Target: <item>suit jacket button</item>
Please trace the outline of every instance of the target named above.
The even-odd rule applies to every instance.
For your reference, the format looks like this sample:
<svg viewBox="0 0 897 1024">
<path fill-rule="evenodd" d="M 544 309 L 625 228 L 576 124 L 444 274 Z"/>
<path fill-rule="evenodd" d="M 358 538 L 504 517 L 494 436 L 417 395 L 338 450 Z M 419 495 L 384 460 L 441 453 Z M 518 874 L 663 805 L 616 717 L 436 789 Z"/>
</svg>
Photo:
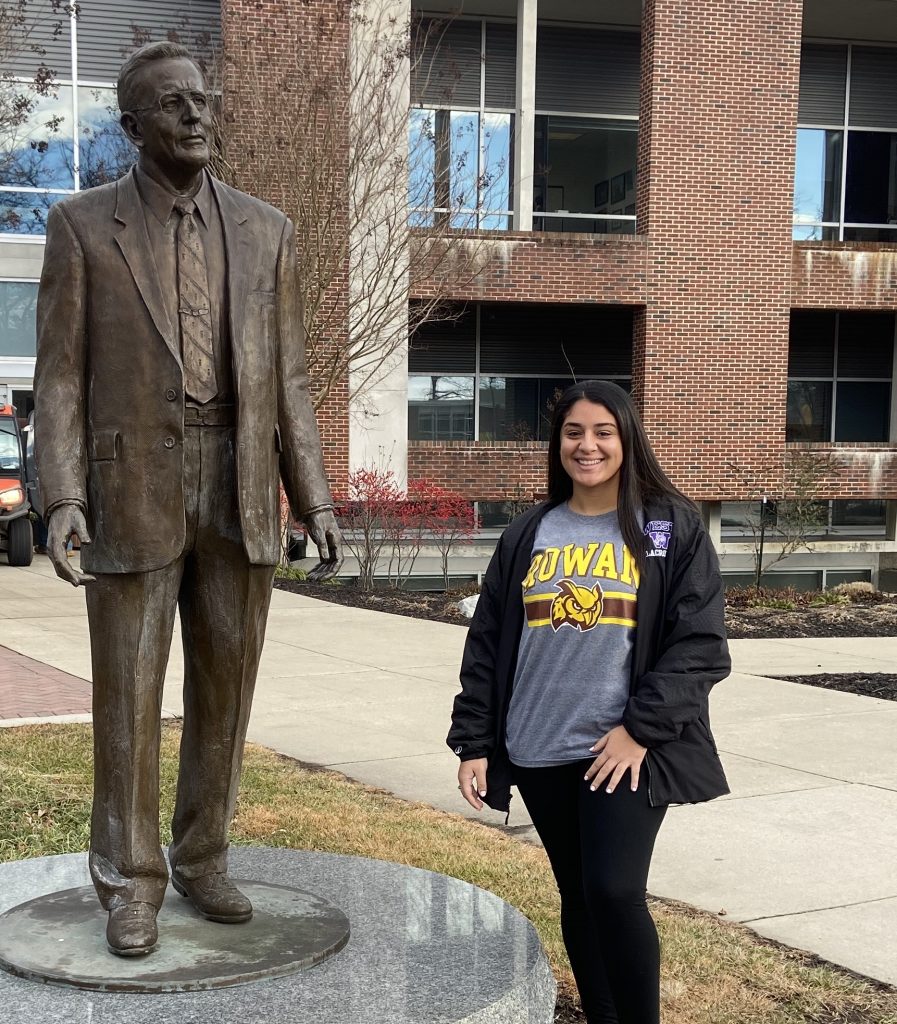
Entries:
<svg viewBox="0 0 897 1024">
<path fill-rule="evenodd" d="M 170 436 L 165 438 L 164 442 L 164 446 L 169 449 L 174 448 L 176 443 L 173 437 Z"/>
<path fill-rule="evenodd" d="M 174 388 L 170 388 L 165 391 L 165 396 L 168 401 L 173 401 L 177 398 L 177 393 Z"/>
</svg>

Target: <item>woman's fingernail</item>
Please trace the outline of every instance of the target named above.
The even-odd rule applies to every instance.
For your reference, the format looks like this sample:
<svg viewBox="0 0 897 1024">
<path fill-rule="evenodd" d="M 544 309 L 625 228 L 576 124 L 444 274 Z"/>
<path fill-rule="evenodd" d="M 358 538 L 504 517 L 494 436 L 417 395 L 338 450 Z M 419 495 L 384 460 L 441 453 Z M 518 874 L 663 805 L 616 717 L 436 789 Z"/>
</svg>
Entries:
<svg viewBox="0 0 897 1024">
<path fill-rule="evenodd" d="M 479 793 L 480 797 L 485 797 L 486 795 L 486 790 L 480 790 Z"/>
<path fill-rule="evenodd" d="M 613 788 L 614 787 L 608 786 L 606 790 L 607 793 L 610 794 L 614 791 Z"/>
<path fill-rule="evenodd" d="M 593 793 L 596 789 L 596 786 L 594 784 L 590 786 L 590 789 Z"/>
</svg>

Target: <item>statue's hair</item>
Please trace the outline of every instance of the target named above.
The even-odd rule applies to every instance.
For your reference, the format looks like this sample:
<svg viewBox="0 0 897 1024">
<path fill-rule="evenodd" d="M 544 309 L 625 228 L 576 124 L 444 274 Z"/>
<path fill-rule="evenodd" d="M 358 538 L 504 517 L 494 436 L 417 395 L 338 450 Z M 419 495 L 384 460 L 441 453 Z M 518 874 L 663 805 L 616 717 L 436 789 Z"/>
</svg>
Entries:
<svg viewBox="0 0 897 1024">
<path fill-rule="evenodd" d="M 135 94 L 135 80 L 141 68 L 154 61 L 166 59 L 186 59 L 191 61 L 202 74 L 201 69 L 187 48 L 180 44 L 167 41 L 157 41 L 142 46 L 129 56 L 120 68 L 117 84 L 117 95 L 119 107 L 122 112 L 132 109 L 137 98 Z"/>
</svg>

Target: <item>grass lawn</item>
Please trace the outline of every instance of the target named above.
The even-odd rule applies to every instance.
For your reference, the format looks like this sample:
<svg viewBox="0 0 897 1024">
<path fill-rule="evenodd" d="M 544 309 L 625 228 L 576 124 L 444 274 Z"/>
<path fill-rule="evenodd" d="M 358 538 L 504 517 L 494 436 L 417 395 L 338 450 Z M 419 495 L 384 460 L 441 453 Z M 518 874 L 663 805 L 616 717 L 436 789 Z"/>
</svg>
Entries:
<svg viewBox="0 0 897 1024">
<path fill-rule="evenodd" d="M 560 936 L 557 894 L 544 852 L 488 827 L 354 783 L 337 774 L 305 768 L 266 749 L 248 745 L 233 836 L 236 843 L 310 849 L 385 859 L 452 875 L 489 889 L 520 909 L 537 927 L 559 982 L 558 1022 L 582 1020 L 573 1007 L 575 991 Z M 744 928 L 684 907 L 654 900 L 652 909 L 660 931 L 663 955 L 664 1024 L 897 1024 L 897 993 L 830 968 L 806 956 L 759 940 Z M 85 850 L 88 842 L 91 779 L 91 734 L 89 725 L 50 725 L 0 730 L 0 861 Z M 179 728 L 169 723 L 163 729 L 162 800 L 163 843 L 172 812 Z"/>
</svg>

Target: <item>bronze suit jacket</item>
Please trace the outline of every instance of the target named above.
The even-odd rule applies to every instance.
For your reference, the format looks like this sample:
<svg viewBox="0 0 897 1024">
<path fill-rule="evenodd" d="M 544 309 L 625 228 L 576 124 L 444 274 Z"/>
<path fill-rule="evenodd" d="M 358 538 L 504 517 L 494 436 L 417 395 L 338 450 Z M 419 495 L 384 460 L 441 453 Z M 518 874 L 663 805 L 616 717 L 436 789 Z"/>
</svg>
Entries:
<svg viewBox="0 0 897 1024">
<path fill-rule="evenodd" d="M 183 484 L 184 388 L 178 328 L 166 314 L 133 171 L 117 182 L 80 193 L 51 207 L 38 303 L 38 334 L 35 382 L 35 431 L 39 477 L 47 514 L 62 501 L 77 501 L 85 508 L 92 541 L 81 554 L 85 571 L 112 573 L 146 571 L 163 567 L 180 555 L 186 538 Z M 275 565 L 279 556 L 278 474 L 282 477 L 294 514 L 330 500 L 315 418 L 307 388 L 303 329 L 295 273 L 295 232 L 288 218 L 272 207 L 210 177 L 225 235 L 236 417 L 237 494 L 245 549 L 251 564 Z"/>
</svg>

